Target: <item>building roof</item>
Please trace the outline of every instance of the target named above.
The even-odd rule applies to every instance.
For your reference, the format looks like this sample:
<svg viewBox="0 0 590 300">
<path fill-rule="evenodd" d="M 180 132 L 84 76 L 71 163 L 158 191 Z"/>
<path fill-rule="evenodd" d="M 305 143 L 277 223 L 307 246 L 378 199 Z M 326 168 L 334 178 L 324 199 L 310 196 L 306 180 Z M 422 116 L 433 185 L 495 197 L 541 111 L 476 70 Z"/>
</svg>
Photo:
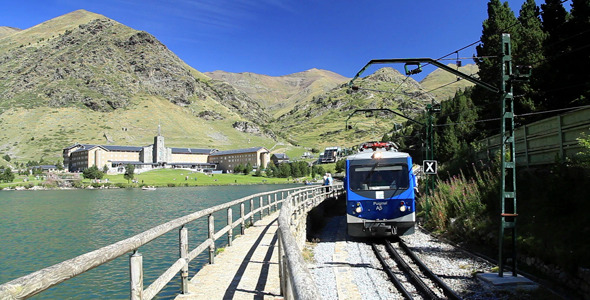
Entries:
<svg viewBox="0 0 590 300">
<path fill-rule="evenodd" d="M 189 148 L 171 148 L 173 154 L 210 154 L 214 151 L 217 151 L 214 149 L 209 149 Z"/>
<path fill-rule="evenodd" d="M 121 164 L 128 165 L 126 164 L 133 165 L 159 165 L 156 163 L 146 163 L 138 161 L 114 161 L 108 160 L 113 164 Z"/>
<path fill-rule="evenodd" d="M 73 151 L 73 153 L 76 152 L 86 151 L 98 146 L 99 145 L 87 144 L 78 144 L 76 145 L 68 148 L 72 148 L 76 146 L 79 146 L 80 148 Z"/>
<path fill-rule="evenodd" d="M 53 165 L 40 165 L 38 166 L 32 167 L 36 169 L 37 168 L 44 170 L 58 169 L 57 168 L 57 166 Z"/>
<path fill-rule="evenodd" d="M 262 149 L 266 150 L 268 153 L 268 151 L 266 148 L 262 147 L 253 147 L 251 148 L 238 149 L 232 150 L 220 151 L 212 152 L 211 155 L 212 156 L 231 155 L 234 154 L 239 154 L 256 152 L 261 150 Z"/>
<path fill-rule="evenodd" d="M 287 155 L 284 153 L 276 153 L 272 155 L 275 157 L 277 158 L 275 159 L 283 160 L 287 160 L 289 159 Z"/>
<path fill-rule="evenodd" d="M 77 152 L 86 151 L 90 150 L 96 147 L 100 147 L 108 151 L 120 151 L 135 152 L 139 152 L 143 150 L 143 147 L 128 146 L 106 145 L 102 145 L 82 144 L 75 145 L 82 147 L 72 152 Z M 68 149 L 72 148 L 73 147 L 69 147 Z"/>
<path fill-rule="evenodd" d="M 109 151 L 122 151 L 135 152 L 139 152 L 143 150 L 143 147 L 129 146 L 125 146 L 107 145 L 101 145 L 99 146 Z"/>
<path fill-rule="evenodd" d="M 217 164 L 209 163 L 198 163 L 194 162 L 190 163 L 182 162 L 168 162 L 167 165 L 176 166 L 192 166 L 211 167 L 215 167 L 216 165 Z"/>
</svg>

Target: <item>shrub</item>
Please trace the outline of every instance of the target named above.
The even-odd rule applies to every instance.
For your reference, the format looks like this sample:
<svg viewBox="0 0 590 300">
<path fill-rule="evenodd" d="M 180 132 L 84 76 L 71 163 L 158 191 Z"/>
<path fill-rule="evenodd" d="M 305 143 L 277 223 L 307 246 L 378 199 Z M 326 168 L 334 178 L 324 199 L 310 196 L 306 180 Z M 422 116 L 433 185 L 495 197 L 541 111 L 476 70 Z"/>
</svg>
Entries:
<svg viewBox="0 0 590 300">
<path fill-rule="evenodd" d="M 44 187 L 48 189 L 54 189 L 58 187 L 58 185 L 54 182 L 50 183 L 44 183 L 43 186 Z"/>
<path fill-rule="evenodd" d="M 84 185 L 81 180 L 77 180 L 72 183 L 73 187 L 78 188 L 84 188 Z"/>
<path fill-rule="evenodd" d="M 476 170 L 474 178 L 468 179 L 461 171 L 458 176 L 454 176 L 444 181 L 438 180 L 437 187 L 432 196 L 428 198 L 429 205 L 426 217 L 426 227 L 431 230 L 448 233 L 452 237 L 459 237 L 464 240 L 470 240 L 475 241 L 480 239 L 491 225 L 491 220 L 488 214 L 487 205 L 487 197 L 491 188 L 498 186 L 498 178 L 492 170 L 488 170 L 481 172 Z M 425 205 L 422 201 L 419 205 Z"/>
<path fill-rule="evenodd" d="M 100 171 L 96 165 L 92 165 L 94 166 L 88 168 L 83 171 L 83 177 L 89 179 L 102 179 L 104 175 L 104 172 Z"/>
</svg>

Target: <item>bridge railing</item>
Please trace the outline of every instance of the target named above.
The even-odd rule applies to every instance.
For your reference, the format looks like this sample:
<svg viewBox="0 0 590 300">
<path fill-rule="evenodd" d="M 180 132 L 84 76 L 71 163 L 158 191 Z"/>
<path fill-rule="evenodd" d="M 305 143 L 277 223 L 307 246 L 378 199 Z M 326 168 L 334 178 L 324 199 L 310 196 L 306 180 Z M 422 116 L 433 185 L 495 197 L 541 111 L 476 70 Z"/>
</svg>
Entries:
<svg viewBox="0 0 590 300">
<path fill-rule="evenodd" d="M 265 211 L 269 214 L 278 209 L 278 205 L 294 193 L 300 194 L 314 189 L 309 187 L 300 187 L 255 194 L 190 214 L 173 220 L 155 227 L 129 238 L 18 278 L 0 285 L 0 299 L 25 299 L 48 289 L 65 281 L 111 261 L 127 253 L 132 252 L 130 256 L 130 299 L 153 299 L 158 292 L 180 272 L 182 281 L 182 293 L 188 293 L 188 264 L 200 254 L 207 250 L 209 251 L 209 263 L 214 263 L 215 249 L 215 241 L 227 235 L 229 247 L 231 246 L 233 229 L 240 226 L 243 235 L 248 221 L 252 224 L 257 213 L 262 217 Z M 179 258 L 158 278 L 151 283 L 147 288 L 143 289 L 143 273 L 142 254 L 138 253 L 138 248 L 175 229 L 179 229 Z M 187 224 L 206 216 L 208 217 L 208 238 L 189 253 Z M 219 230 L 215 231 L 213 214 L 223 210 L 227 211 L 227 225 Z M 240 205 L 240 217 L 233 222 L 232 207 Z M 246 203 L 249 203 L 249 212 L 246 213 Z M 258 200 L 258 208 L 253 204 Z"/>
<path fill-rule="evenodd" d="M 314 300 L 320 298 L 316 285 L 308 269 L 301 253 L 305 241 L 306 221 L 307 213 L 326 199 L 339 197 L 343 191 L 342 184 L 337 184 L 333 186 L 321 186 L 297 191 L 287 196 L 283 203 L 278 217 L 279 253 L 279 274 L 281 286 L 281 294 L 286 299 L 307 299 Z"/>
</svg>

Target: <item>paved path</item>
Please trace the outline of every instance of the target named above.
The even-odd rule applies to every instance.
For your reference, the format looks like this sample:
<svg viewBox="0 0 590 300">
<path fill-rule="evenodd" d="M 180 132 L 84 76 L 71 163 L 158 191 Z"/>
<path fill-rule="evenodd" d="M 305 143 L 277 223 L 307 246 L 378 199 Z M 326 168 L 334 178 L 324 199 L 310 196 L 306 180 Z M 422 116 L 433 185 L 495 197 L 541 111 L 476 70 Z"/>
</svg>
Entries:
<svg viewBox="0 0 590 300">
<path fill-rule="evenodd" d="M 278 212 L 265 217 L 246 229 L 244 236 L 239 236 L 233 241 L 233 245 L 227 248 L 215 257 L 214 264 L 206 265 L 190 280 L 189 287 L 190 294 L 177 296 L 176 300 L 201 299 L 213 300 L 220 299 L 284 299 L 280 295 L 280 289 L 278 263 L 278 242 L 276 232 L 278 226 L 277 222 Z"/>
</svg>

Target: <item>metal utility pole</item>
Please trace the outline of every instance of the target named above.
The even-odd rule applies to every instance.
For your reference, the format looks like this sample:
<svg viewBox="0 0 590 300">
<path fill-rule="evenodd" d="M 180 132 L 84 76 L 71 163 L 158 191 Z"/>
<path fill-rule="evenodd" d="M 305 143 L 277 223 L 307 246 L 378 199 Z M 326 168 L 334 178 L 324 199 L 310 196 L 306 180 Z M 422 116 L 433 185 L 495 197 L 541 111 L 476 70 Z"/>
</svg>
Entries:
<svg viewBox="0 0 590 300">
<path fill-rule="evenodd" d="M 436 112 L 440 112 L 440 105 L 432 103 L 426 105 L 427 118 L 426 135 L 425 159 L 428 161 L 434 160 L 434 143 L 433 120 L 433 114 Z M 433 195 L 434 189 L 434 176 L 431 175 L 426 177 L 426 188 L 425 209 L 426 213 L 425 216 L 425 220 L 427 219 L 430 208 L 429 197 Z"/>
<path fill-rule="evenodd" d="M 502 139 L 501 148 L 501 223 L 499 241 L 499 277 L 503 277 L 504 267 L 504 236 L 507 230 L 511 231 L 512 273 L 516 278 L 517 274 L 516 224 L 517 214 L 515 155 L 516 157 L 514 138 L 514 99 L 512 82 L 525 79 L 531 74 L 513 74 L 511 50 L 511 42 L 509 34 L 502 34 L 502 41 L 501 92 L 502 102 L 501 123 L 501 137 Z"/>
</svg>

